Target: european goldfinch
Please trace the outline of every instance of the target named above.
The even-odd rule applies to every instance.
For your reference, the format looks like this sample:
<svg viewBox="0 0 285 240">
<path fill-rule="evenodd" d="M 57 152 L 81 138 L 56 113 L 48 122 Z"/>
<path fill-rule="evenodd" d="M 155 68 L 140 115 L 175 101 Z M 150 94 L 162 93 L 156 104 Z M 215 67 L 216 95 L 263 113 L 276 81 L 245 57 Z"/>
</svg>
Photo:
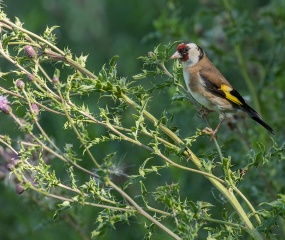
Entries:
<svg viewBox="0 0 285 240">
<path fill-rule="evenodd" d="M 177 51 L 172 55 L 170 59 L 178 59 L 181 61 L 183 68 L 183 75 L 188 90 L 192 96 L 198 103 L 207 108 L 209 112 L 214 111 L 219 113 L 220 122 L 214 131 L 210 132 L 214 138 L 225 117 L 225 113 L 230 112 L 235 112 L 239 110 L 245 112 L 253 119 L 274 135 L 273 129 L 262 120 L 259 114 L 246 103 L 244 99 L 231 85 L 223 76 L 207 57 L 203 49 L 194 43 L 182 43 L 177 46 Z"/>
</svg>

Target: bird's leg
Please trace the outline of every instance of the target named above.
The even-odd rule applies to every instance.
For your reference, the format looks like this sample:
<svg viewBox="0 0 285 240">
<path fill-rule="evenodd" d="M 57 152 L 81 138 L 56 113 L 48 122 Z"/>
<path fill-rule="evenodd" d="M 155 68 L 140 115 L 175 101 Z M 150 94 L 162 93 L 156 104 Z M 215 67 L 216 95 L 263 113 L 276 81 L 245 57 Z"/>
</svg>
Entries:
<svg viewBox="0 0 285 240">
<path fill-rule="evenodd" d="M 198 110 L 198 115 L 196 115 L 200 118 L 202 118 L 206 119 L 207 115 L 212 112 L 214 111 L 208 109 L 203 106 Z"/>
<path fill-rule="evenodd" d="M 198 117 L 203 118 L 205 121 L 208 127 L 205 128 L 202 132 L 209 134 L 212 134 L 210 133 L 214 131 L 210 128 L 210 125 L 208 121 L 207 116 L 210 113 L 214 111 L 208 109 L 203 106 L 198 110 Z"/>
<path fill-rule="evenodd" d="M 225 114 L 223 113 L 221 113 L 219 117 L 220 119 L 220 121 L 215 130 L 213 131 L 211 128 L 207 127 L 201 132 L 203 132 L 207 134 L 212 135 L 211 137 L 211 141 L 214 138 L 216 138 L 216 134 L 224 120 L 225 120 Z"/>
</svg>

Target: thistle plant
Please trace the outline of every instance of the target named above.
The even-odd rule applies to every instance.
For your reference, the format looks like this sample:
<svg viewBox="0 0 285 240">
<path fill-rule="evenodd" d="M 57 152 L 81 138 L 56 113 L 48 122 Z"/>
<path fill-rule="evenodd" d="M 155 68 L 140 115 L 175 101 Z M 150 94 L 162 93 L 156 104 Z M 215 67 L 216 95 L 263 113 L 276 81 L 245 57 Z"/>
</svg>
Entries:
<svg viewBox="0 0 285 240">
<path fill-rule="evenodd" d="M 138 60 L 142 62 L 142 72 L 130 78 L 118 76 L 115 56 L 96 73 L 86 67 L 87 56 L 75 56 L 70 48 L 60 49 L 56 44 L 55 27 L 48 28 L 40 35 L 30 32 L 19 19 L 11 22 L 2 9 L 0 15 L 1 36 L 0 49 L 1 59 L 9 64 L 9 71 L 1 72 L 1 76 L 6 82 L 0 86 L 0 110 L 16 133 L 3 129 L 0 136 L 1 178 L 9 181 L 15 188 L 16 193 L 35 201 L 39 208 L 44 208 L 53 213 L 53 221 L 62 221 L 64 216 L 83 239 L 99 237 L 116 228 L 117 224 L 124 223 L 134 226 L 133 221 L 144 224 L 144 239 L 155 239 L 159 236 L 177 239 L 195 239 L 199 237 L 210 239 L 239 239 L 249 237 L 256 239 L 271 238 L 272 228 L 284 214 L 284 195 L 280 194 L 274 201 L 266 202 L 259 201 L 257 207 L 238 187 L 245 181 L 244 174 L 262 162 L 275 162 L 284 160 L 284 146 L 279 146 L 273 141 L 272 147 L 266 147 L 261 143 L 246 156 L 248 163 L 241 169 L 235 169 L 229 156 L 216 139 L 211 143 L 216 150 L 205 150 L 204 157 L 194 152 L 191 146 L 207 137 L 198 128 L 195 135 L 183 138 L 179 135 L 179 131 L 166 111 L 158 113 L 149 104 L 157 92 L 172 88 L 174 93 L 172 100 L 176 102 L 190 102 L 191 98 L 179 80 L 181 76 L 181 67 L 177 61 L 169 70 L 165 65 L 175 44 L 160 45 Z M 182 194 L 180 182 L 172 179 L 173 171 L 178 171 L 180 175 L 193 175 L 206 181 L 212 188 L 214 193 L 208 192 L 209 198 L 213 195 L 218 199 L 223 199 L 228 205 L 215 213 L 215 203 L 203 198 L 197 201 Z M 82 208 L 92 207 L 98 209 L 97 214 L 93 216 L 95 226 L 90 224 L 93 230 L 87 233 L 80 224 L 81 220 L 76 217 L 75 210 L 78 206 Z M 59 133 L 66 137 L 65 145 L 60 146 L 50 132 L 51 125 L 43 121 L 43 116 L 61 119 L 62 125 L 53 126 Z M 136 154 L 130 156 L 133 166 L 131 172 L 123 168 L 116 160 L 133 147 Z M 152 81 L 152 86 L 146 89 L 141 84 L 142 79 Z M 170 176 L 169 182 L 160 182 L 160 177 Z M 156 83 L 155 78 L 163 78 L 163 84 Z M 194 187 L 196 183 L 188 182 L 189 188 Z"/>
</svg>

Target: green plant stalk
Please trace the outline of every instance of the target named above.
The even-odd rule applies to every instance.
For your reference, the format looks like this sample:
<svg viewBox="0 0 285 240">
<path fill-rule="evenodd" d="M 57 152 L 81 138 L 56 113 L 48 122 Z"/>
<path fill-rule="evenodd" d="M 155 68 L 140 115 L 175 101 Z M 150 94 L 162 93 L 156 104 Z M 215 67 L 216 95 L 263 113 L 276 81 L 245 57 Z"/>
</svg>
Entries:
<svg viewBox="0 0 285 240">
<path fill-rule="evenodd" d="M 232 226 L 233 227 L 238 228 L 241 226 L 238 224 L 234 223 L 221 220 L 205 217 L 202 217 L 200 216 L 196 219 L 199 220 L 200 220 L 208 222 L 212 222 L 224 225 Z M 156 209 L 149 206 L 147 206 L 147 210 L 157 213 L 158 213 L 165 216 L 169 216 L 170 217 L 174 215 L 171 213 Z"/>
<path fill-rule="evenodd" d="M 159 124 L 159 128 L 173 140 L 179 145 L 184 145 L 183 141 L 178 137 L 169 129 L 164 125 L 163 124 Z M 202 168 L 202 166 L 199 160 L 190 149 L 187 149 L 186 154 L 187 155 L 191 155 L 189 156 L 196 166 L 200 169 Z M 121 93 L 121 97 L 131 106 L 136 109 L 140 108 L 140 106 L 127 96 L 123 93 Z M 155 117 L 145 110 L 143 110 L 143 115 L 150 120 L 153 124 L 158 125 L 159 122 Z"/>
<path fill-rule="evenodd" d="M 31 114 L 34 116 L 32 116 L 35 123 L 41 133 L 48 141 L 57 151 L 59 151 L 58 147 L 55 144 L 45 132 L 40 125 L 37 119 L 37 118 L 34 113 Z M 23 92 L 28 103 L 30 111 L 32 112 L 32 111 L 31 100 L 30 102 L 29 97 L 26 91 L 24 90 L 26 89 L 22 89 Z"/>
<path fill-rule="evenodd" d="M 87 114 L 83 111 L 79 110 L 79 113 L 89 118 L 93 122 L 102 126 L 110 130 L 114 133 L 122 138 L 122 140 L 124 140 L 132 143 L 144 148 L 153 153 L 154 153 L 160 157 L 173 166 L 184 170 L 200 174 L 215 179 L 220 182 L 224 184 L 225 184 L 225 181 L 217 177 L 210 173 L 209 173 L 199 170 L 183 166 L 176 163 L 172 161 L 161 153 L 157 153 L 151 148 L 143 144 L 137 140 L 131 138 L 118 131 L 122 129 L 116 129 L 112 124 L 108 123 L 104 123 L 97 120 L 92 117 L 91 115 Z"/>
<path fill-rule="evenodd" d="M 160 157 L 173 166 L 187 171 L 196 173 L 213 178 L 222 183 L 225 184 L 225 181 L 217 177 L 210 173 L 209 173 L 199 170 L 183 166 L 172 161 L 161 153 L 157 153 L 151 148 L 143 144 L 137 140 L 131 138 L 118 131 L 123 129 L 117 129 L 116 127 L 109 123 L 104 123 L 97 120 L 92 117 L 91 115 L 87 114 L 83 111 L 79 110 L 79 113 L 87 117 L 93 122 L 102 126 L 110 130 L 114 133 L 119 136 L 124 140 L 132 143 L 144 148 L 153 153 L 154 153 Z M 171 143 L 166 142 L 169 144 Z"/>
<path fill-rule="evenodd" d="M 227 189 L 220 183 L 213 179 L 208 178 L 211 183 L 226 197 L 233 207 L 237 212 L 244 222 L 245 226 L 245 230 L 255 239 L 258 240 L 262 240 L 263 238 L 260 234 L 254 227 L 244 210 L 241 206 L 240 204 L 233 193 L 232 188 Z"/>
<path fill-rule="evenodd" d="M 81 135 L 74 124 L 73 120 L 69 114 L 68 110 L 66 108 L 64 100 L 60 91 L 58 89 L 58 93 L 61 99 L 62 103 L 61 103 L 63 110 L 64 111 L 67 118 L 73 130 L 77 136 L 81 143 L 83 145 L 87 152 L 89 156 L 90 157 L 97 168 L 100 168 L 100 165 L 96 160 L 90 151 L 87 147 L 82 138 Z"/>
<path fill-rule="evenodd" d="M 87 194 L 83 192 L 80 191 L 80 190 L 69 187 L 64 185 L 60 183 L 59 185 L 58 183 L 58 186 L 72 192 L 74 192 L 80 195 L 82 195 L 87 198 L 88 197 L 90 197 L 89 194 Z M 118 203 L 113 201 L 100 196 L 101 195 L 96 196 L 103 202 L 105 202 L 109 204 L 116 205 L 118 205 L 116 204 Z"/>
<path fill-rule="evenodd" d="M 48 197 L 54 198 L 63 201 L 67 201 L 71 203 L 79 203 L 78 201 L 72 198 L 69 198 L 53 194 L 50 193 L 35 187 L 31 182 L 28 186 L 28 187 L 36 192 L 37 192 Z M 90 202 L 85 202 L 84 200 L 84 204 L 87 205 L 89 205 L 95 207 L 107 209 L 118 211 L 130 212 L 134 212 L 136 210 L 129 208 L 124 208 L 116 207 L 108 205 L 94 203 Z M 18 173 L 14 171 L 13 173 L 17 176 L 18 179 L 21 179 L 23 175 L 21 175 Z M 28 182 L 30 181 L 24 177 L 25 181 Z"/>
<path fill-rule="evenodd" d="M 146 218 L 148 219 L 159 227 L 172 237 L 177 240 L 181 240 L 181 238 L 172 231 L 166 227 L 161 223 L 157 220 L 151 216 L 146 212 L 127 194 L 120 188 L 118 186 L 108 179 L 107 180 L 107 184 L 110 186 L 123 196 L 138 212 Z"/>
<path fill-rule="evenodd" d="M 41 140 L 36 137 L 32 132 L 29 132 L 29 133 L 33 138 L 38 143 L 40 147 L 49 152 L 55 156 L 59 159 L 66 163 L 71 165 L 84 172 L 96 178 L 98 178 L 100 177 L 96 174 L 82 167 L 76 163 L 73 162 L 65 158 L 61 155 L 45 145 L 45 144 L 41 142 Z M 21 144 L 30 146 L 31 144 L 29 143 L 21 142 Z M 10 114 L 11 116 L 11 113 Z"/>
<path fill-rule="evenodd" d="M 197 173 L 215 179 L 220 182 L 224 184 L 225 184 L 225 181 L 217 177 L 210 173 L 209 173 L 199 170 L 183 166 L 172 161 L 161 153 L 157 153 L 151 148 L 143 144 L 137 140 L 130 138 L 119 131 L 119 130 L 123 130 L 121 128 L 117 128 L 109 123 L 104 123 L 99 121 L 95 119 L 90 115 L 85 113 L 86 112 L 79 110 L 81 111 L 78 112 L 87 117 L 93 122 L 102 126 L 110 130 L 114 133 L 119 136 L 124 140 L 132 143 L 144 148 L 153 153 L 154 153 L 160 157 L 173 166 L 187 171 Z M 162 139 L 160 139 L 169 144 L 171 144 L 164 140 Z M 145 133 L 147 132 L 142 132 Z"/>
<path fill-rule="evenodd" d="M 225 225 L 231 226 L 235 228 L 239 228 L 241 226 L 238 224 L 233 223 L 220 220 L 209 218 L 203 217 L 199 217 L 199 219 L 209 222 L 212 222 L 220 224 Z"/>
<path fill-rule="evenodd" d="M 108 178 L 107 182 L 110 186 L 118 192 L 131 203 L 131 204 L 137 211 L 137 212 L 145 217 L 155 224 L 175 239 L 180 240 L 181 238 L 162 224 L 153 217 L 151 216 L 146 212 L 130 197 L 121 189 L 115 184 L 110 180 Z M 82 144 L 84 144 L 79 133 L 74 125 L 72 120 L 70 116 L 65 107 L 64 106 L 64 110 L 69 121 L 77 135 Z M 118 132 L 116 129 L 112 128 L 113 127 L 109 124 L 107 124 L 109 128 L 113 131 Z M 136 141 L 132 139 L 128 138 L 128 141 L 130 141 L 134 143 L 136 143 Z M 95 165 L 99 168 L 100 168 L 100 165 L 96 162 L 99 165 Z M 62 98 L 60 91 L 59 94 L 61 97 Z M 84 148 L 88 150 L 86 146 Z M 89 155 L 91 154 L 89 151 Z M 64 104 L 64 103 L 65 102 L 61 103 Z M 140 145 L 142 145 L 141 142 Z M 91 157 L 93 157 L 92 154 Z"/>
<path fill-rule="evenodd" d="M 97 78 L 98 77 L 86 69 L 69 57 L 62 55 L 56 53 L 48 49 L 44 50 L 45 54 L 53 60 L 58 61 L 62 61 L 67 63 L 73 67 L 78 70 L 82 73 L 91 78 L 96 80 Z"/>
<path fill-rule="evenodd" d="M 207 176 L 204 176 L 228 199 L 228 200 L 241 218 L 244 222 L 246 227 L 245 228 L 246 231 L 255 239 L 263 239 L 261 235 L 259 233 L 254 227 L 250 220 L 233 193 L 232 194 L 231 188 L 228 189 L 225 187 L 218 181 L 214 179 Z M 183 145 L 183 141 L 177 136 L 169 129 L 165 126 L 163 124 L 159 124 L 159 128 L 179 145 Z M 189 149 L 188 150 L 187 148 L 186 153 L 190 154 L 190 157 L 192 161 L 196 166 L 198 169 L 202 170 L 202 166 L 199 160 L 195 154 Z M 129 97 L 122 93 L 121 96 L 127 103 L 136 109 L 140 106 L 133 101 L 129 98 Z M 156 125 L 158 124 L 158 120 L 152 115 L 148 112 L 144 110 L 143 111 L 143 115 Z"/>
<path fill-rule="evenodd" d="M 234 189 L 233 190 L 237 192 L 240 196 L 246 203 L 254 215 L 259 225 L 260 223 L 261 225 L 261 221 L 254 208 L 252 205 L 240 190 L 235 186 L 230 186 Z M 219 145 L 216 139 L 217 138 L 214 138 L 214 142 L 216 146 L 221 162 L 223 161 L 223 156 Z"/>
<path fill-rule="evenodd" d="M 23 97 L 23 96 L 11 91 L 7 90 L 0 86 L 0 92 L 2 92 L 16 97 L 25 101 L 26 101 L 25 97 Z M 55 110 L 49 108 L 44 105 L 43 104 L 36 101 L 33 102 L 35 103 L 42 108 L 50 112 L 60 115 L 64 115 L 64 114 Z"/>
<path fill-rule="evenodd" d="M 261 220 L 258 214 L 256 214 L 256 210 L 255 209 L 249 201 L 239 189 L 235 186 L 233 186 L 233 190 L 238 193 L 239 196 L 243 199 L 250 209 L 254 215 L 254 216 L 256 219 L 259 225 L 261 225 Z"/>
<path fill-rule="evenodd" d="M 200 174 L 214 179 L 224 184 L 225 184 L 225 182 L 217 177 L 210 173 L 205 172 L 200 170 L 195 169 L 186 167 L 178 164 L 174 162 L 159 152 L 159 153 L 156 152 L 151 148 L 147 146 L 136 140 L 132 139 L 128 137 L 116 130 L 113 126 L 109 124 L 109 129 L 113 131 L 116 134 L 121 137 L 125 140 L 129 142 L 131 142 L 146 149 L 151 152 L 154 153 L 160 157 L 168 163 L 175 167 L 188 171 Z"/>
<path fill-rule="evenodd" d="M 4 142 L 4 138 L 3 135 L 0 135 L 0 142 L 7 147 L 16 155 L 18 155 L 18 152 L 9 144 L 5 141 Z"/>
<path fill-rule="evenodd" d="M 46 72 L 41 65 L 38 60 L 34 60 L 34 63 L 37 67 L 38 65 L 39 70 L 43 73 L 44 77 L 51 83 L 52 83 L 52 80 Z"/>
<path fill-rule="evenodd" d="M 45 43 L 47 45 L 53 49 L 57 51 L 61 54 L 64 55 L 64 52 L 62 51 L 58 48 L 43 38 L 25 29 L 20 26 L 17 25 L 10 21 L 7 17 L 2 15 L 2 18 L 0 20 L 9 26 L 13 28 L 15 28 L 31 36 L 36 39 L 40 40 L 40 41 Z M 5 25 L 2 27 L 6 27 Z"/>
</svg>

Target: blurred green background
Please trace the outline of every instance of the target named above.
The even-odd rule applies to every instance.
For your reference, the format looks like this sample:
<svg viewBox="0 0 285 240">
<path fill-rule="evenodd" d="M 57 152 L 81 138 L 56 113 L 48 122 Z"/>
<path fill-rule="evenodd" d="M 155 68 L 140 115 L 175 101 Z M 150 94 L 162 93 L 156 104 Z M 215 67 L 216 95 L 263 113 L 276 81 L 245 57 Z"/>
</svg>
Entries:
<svg viewBox="0 0 285 240">
<path fill-rule="evenodd" d="M 126 0 L 122 1 L 110 0 L 10 0 L 5 2 L 4 10 L 10 19 L 19 18 L 27 29 L 37 34 L 41 34 L 47 26 L 61 26 L 55 31 L 59 48 L 69 47 L 74 55 L 89 54 L 87 68 L 96 74 L 114 55 L 119 55 L 117 62 L 119 76 L 127 77 L 128 81 L 132 81 L 132 75 L 138 74 L 142 68 L 142 62 L 136 58 L 152 50 L 159 44 L 163 45 L 178 40 L 192 41 L 198 43 L 226 77 L 245 96 L 249 94 L 234 51 L 234 45 L 240 45 L 250 76 L 256 87 L 261 105 L 263 119 L 278 133 L 273 138 L 279 143 L 284 142 L 284 94 L 285 84 L 284 51 L 285 7 L 284 0 L 267 1 L 263 0 L 241 1 L 179 0 L 148 0 L 140 1 Z M 8 181 L 2 181 L 0 201 L 2 208 L 0 216 L 0 239 L 82 239 L 77 227 L 87 234 L 93 230 L 96 217 L 97 209 L 89 207 L 74 209 L 74 219 L 80 219 L 81 226 L 74 226 L 72 219 L 62 217 L 61 221 L 53 221 L 52 217 L 54 212 L 36 200 L 25 198 L 25 194 L 16 196 L 14 188 L 9 186 Z M 206 124 L 198 117 L 190 102 L 176 102 L 172 103 L 171 99 L 174 89 L 168 89 L 153 96 L 149 109 L 158 119 L 164 110 L 174 115 L 174 124 L 181 129 L 179 133 L 182 137 L 192 136 L 197 128 L 202 129 Z M 204 178 L 172 169 L 173 170 L 163 172 L 162 177 L 156 176 L 150 180 L 159 184 L 179 182 L 181 186 L 182 196 L 192 200 L 210 201 L 218 207 L 215 211 L 219 212 L 228 205 Z M 285 190 L 283 180 L 284 164 L 276 162 L 269 166 L 270 176 L 261 168 L 258 172 L 252 172 L 247 181 L 252 181 L 250 185 L 241 186 L 254 204 L 275 199 L 277 193 Z M 238 135 L 225 125 L 221 129 L 219 140 L 224 147 L 225 155 L 231 155 L 236 169 L 242 168 L 247 162 L 247 153 L 259 139 L 260 128 L 250 120 L 245 122 L 251 134 L 246 137 L 247 146 L 242 145 Z M 107 152 L 118 151 L 118 164 L 128 172 L 133 173 L 146 157 L 141 149 L 123 143 L 111 145 L 104 143 L 95 155 L 102 158 Z M 116 230 L 109 232 L 103 239 L 144 239 L 144 229 L 143 218 L 133 219 L 132 226 L 122 224 L 116 225 Z M 53 136 L 59 146 L 63 146 L 67 141 L 76 145 L 68 134 L 64 135 L 57 128 L 62 129 L 64 121 L 42 114 L 41 122 L 49 134 Z M 206 136 L 193 146 L 193 151 L 202 157 L 215 149 Z M 154 79 L 148 78 L 137 83 L 149 88 L 153 81 L 162 82 L 163 78 Z M 1 116 L 0 123 L 2 127 L 1 134 L 10 128 L 6 116 Z M 218 120 L 217 114 L 211 114 L 210 121 L 214 126 Z M 232 25 L 228 16 L 228 10 L 232 13 L 236 25 Z M 1 69 L 10 67 L 0 58 Z M 95 135 L 100 133 L 101 129 L 89 129 Z M 271 190 L 269 194 L 262 193 L 264 186 Z M 158 232 L 154 240 L 166 236 Z M 265 145 L 270 145 L 271 141 L 268 135 Z M 170 70 L 173 63 L 169 62 L 167 66 Z M 86 101 L 92 102 L 92 97 L 87 97 Z M 229 3 L 230 10 L 226 8 L 225 2 Z M 83 163 L 87 168 L 89 163 Z M 201 239 L 206 239 L 202 234 Z"/>
</svg>

